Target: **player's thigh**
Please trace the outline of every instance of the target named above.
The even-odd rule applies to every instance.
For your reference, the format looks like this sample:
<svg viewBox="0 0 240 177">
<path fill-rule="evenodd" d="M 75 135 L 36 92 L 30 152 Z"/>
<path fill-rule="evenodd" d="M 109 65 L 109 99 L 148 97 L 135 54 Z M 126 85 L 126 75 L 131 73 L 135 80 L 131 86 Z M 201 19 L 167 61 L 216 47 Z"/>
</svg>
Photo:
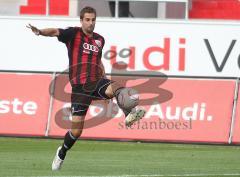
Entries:
<svg viewBox="0 0 240 177">
<path fill-rule="evenodd" d="M 114 97 L 114 94 L 117 89 L 122 87 L 121 85 L 114 81 L 107 79 L 101 79 L 103 80 L 99 81 L 99 83 L 97 87 L 98 94 L 104 99 L 110 99 Z"/>
<path fill-rule="evenodd" d="M 91 92 L 88 92 L 84 90 L 83 85 L 74 85 L 73 87 L 72 85 L 71 101 L 72 115 L 75 116 L 82 116 L 86 115 L 88 109 L 93 99 L 92 95 L 91 97 Z"/>
</svg>

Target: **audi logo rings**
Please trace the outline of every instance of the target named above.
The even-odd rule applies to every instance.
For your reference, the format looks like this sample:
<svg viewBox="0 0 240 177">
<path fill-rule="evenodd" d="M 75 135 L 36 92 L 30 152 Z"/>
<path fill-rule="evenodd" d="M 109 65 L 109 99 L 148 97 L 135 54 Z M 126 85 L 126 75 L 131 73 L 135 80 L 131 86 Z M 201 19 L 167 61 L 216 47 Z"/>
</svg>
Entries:
<svg viewBox="0 0 240 177">
<path fill-rule="evenodd" d="M 98 52 L 99 50 L 97 46 L 91 45 L 87 43 L 84 43 L 83 46 L 84 49 L 89 50 L 94 52 Z"/>
</svg>

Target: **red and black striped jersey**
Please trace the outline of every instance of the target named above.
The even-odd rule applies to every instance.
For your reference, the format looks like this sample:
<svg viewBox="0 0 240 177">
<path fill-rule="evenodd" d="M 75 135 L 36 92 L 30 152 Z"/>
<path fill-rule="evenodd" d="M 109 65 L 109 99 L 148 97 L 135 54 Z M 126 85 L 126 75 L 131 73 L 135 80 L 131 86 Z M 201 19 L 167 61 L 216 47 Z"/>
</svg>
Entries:
<svg viewBox="0 0 240 177">
<path fill-rule="evenodd" d="M 100 35 L 96 33 L 93 33 L 93 37 L 89 37 L 86 35 L 84 33 L 80 27 L 70 27 L 66 29 L 59 29 L 60 33 L 58 37 L 58 40 L 66 44 L 67 50 L 68 48 L 69 66 L 69 76 L 71 84 L 84 84 L 88 82 L 96 81 L 103 77 L 103 72 L 100 66 L 101 63 L 102 51 L 105 42 L 104 38 Z"/>
</svg>

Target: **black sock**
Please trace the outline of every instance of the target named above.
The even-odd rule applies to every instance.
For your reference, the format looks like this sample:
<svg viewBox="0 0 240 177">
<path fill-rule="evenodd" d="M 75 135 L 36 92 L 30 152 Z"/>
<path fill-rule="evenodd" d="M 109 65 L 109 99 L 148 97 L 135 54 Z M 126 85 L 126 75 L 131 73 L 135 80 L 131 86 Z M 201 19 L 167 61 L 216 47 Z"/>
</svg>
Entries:
<svg viewBox="0 0 240 177">
<path fill-rule="evenodd" d="M 66 155 L 67 151 L 70 150 L 74 143 L 76 142 L 77 138 L 72 135 L 71 131 L 69 131 L 65 134 L 64 141 L 64 142 L 62 146 L 61 151 L 60 149 L 58 156 L 59 154 L 60 159 L 64 160 Z"/>
</svg>

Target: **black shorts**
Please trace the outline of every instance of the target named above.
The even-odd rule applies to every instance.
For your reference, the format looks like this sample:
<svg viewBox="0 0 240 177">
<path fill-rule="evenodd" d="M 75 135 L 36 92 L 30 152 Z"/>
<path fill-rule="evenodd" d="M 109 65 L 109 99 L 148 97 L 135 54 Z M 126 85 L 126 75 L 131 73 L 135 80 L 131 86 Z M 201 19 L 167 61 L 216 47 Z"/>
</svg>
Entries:
<svg viewBox="0 0 240 177">
<path fill-rule="evenodd" d="M 81 85 L 72 85 L 71 103 L 72 113 L 74 115 L 76 115 L 81 116 L 86 115 L 88 109 L 90 105 L 93 100 L 97 100 L 110 99 L 105 93 L 106 90 L 109 85 L 115 81 L 108 80 L 110 79 L 101 79 L 100 80 L 95 82 L 91 82 Z"/>
</svg>

